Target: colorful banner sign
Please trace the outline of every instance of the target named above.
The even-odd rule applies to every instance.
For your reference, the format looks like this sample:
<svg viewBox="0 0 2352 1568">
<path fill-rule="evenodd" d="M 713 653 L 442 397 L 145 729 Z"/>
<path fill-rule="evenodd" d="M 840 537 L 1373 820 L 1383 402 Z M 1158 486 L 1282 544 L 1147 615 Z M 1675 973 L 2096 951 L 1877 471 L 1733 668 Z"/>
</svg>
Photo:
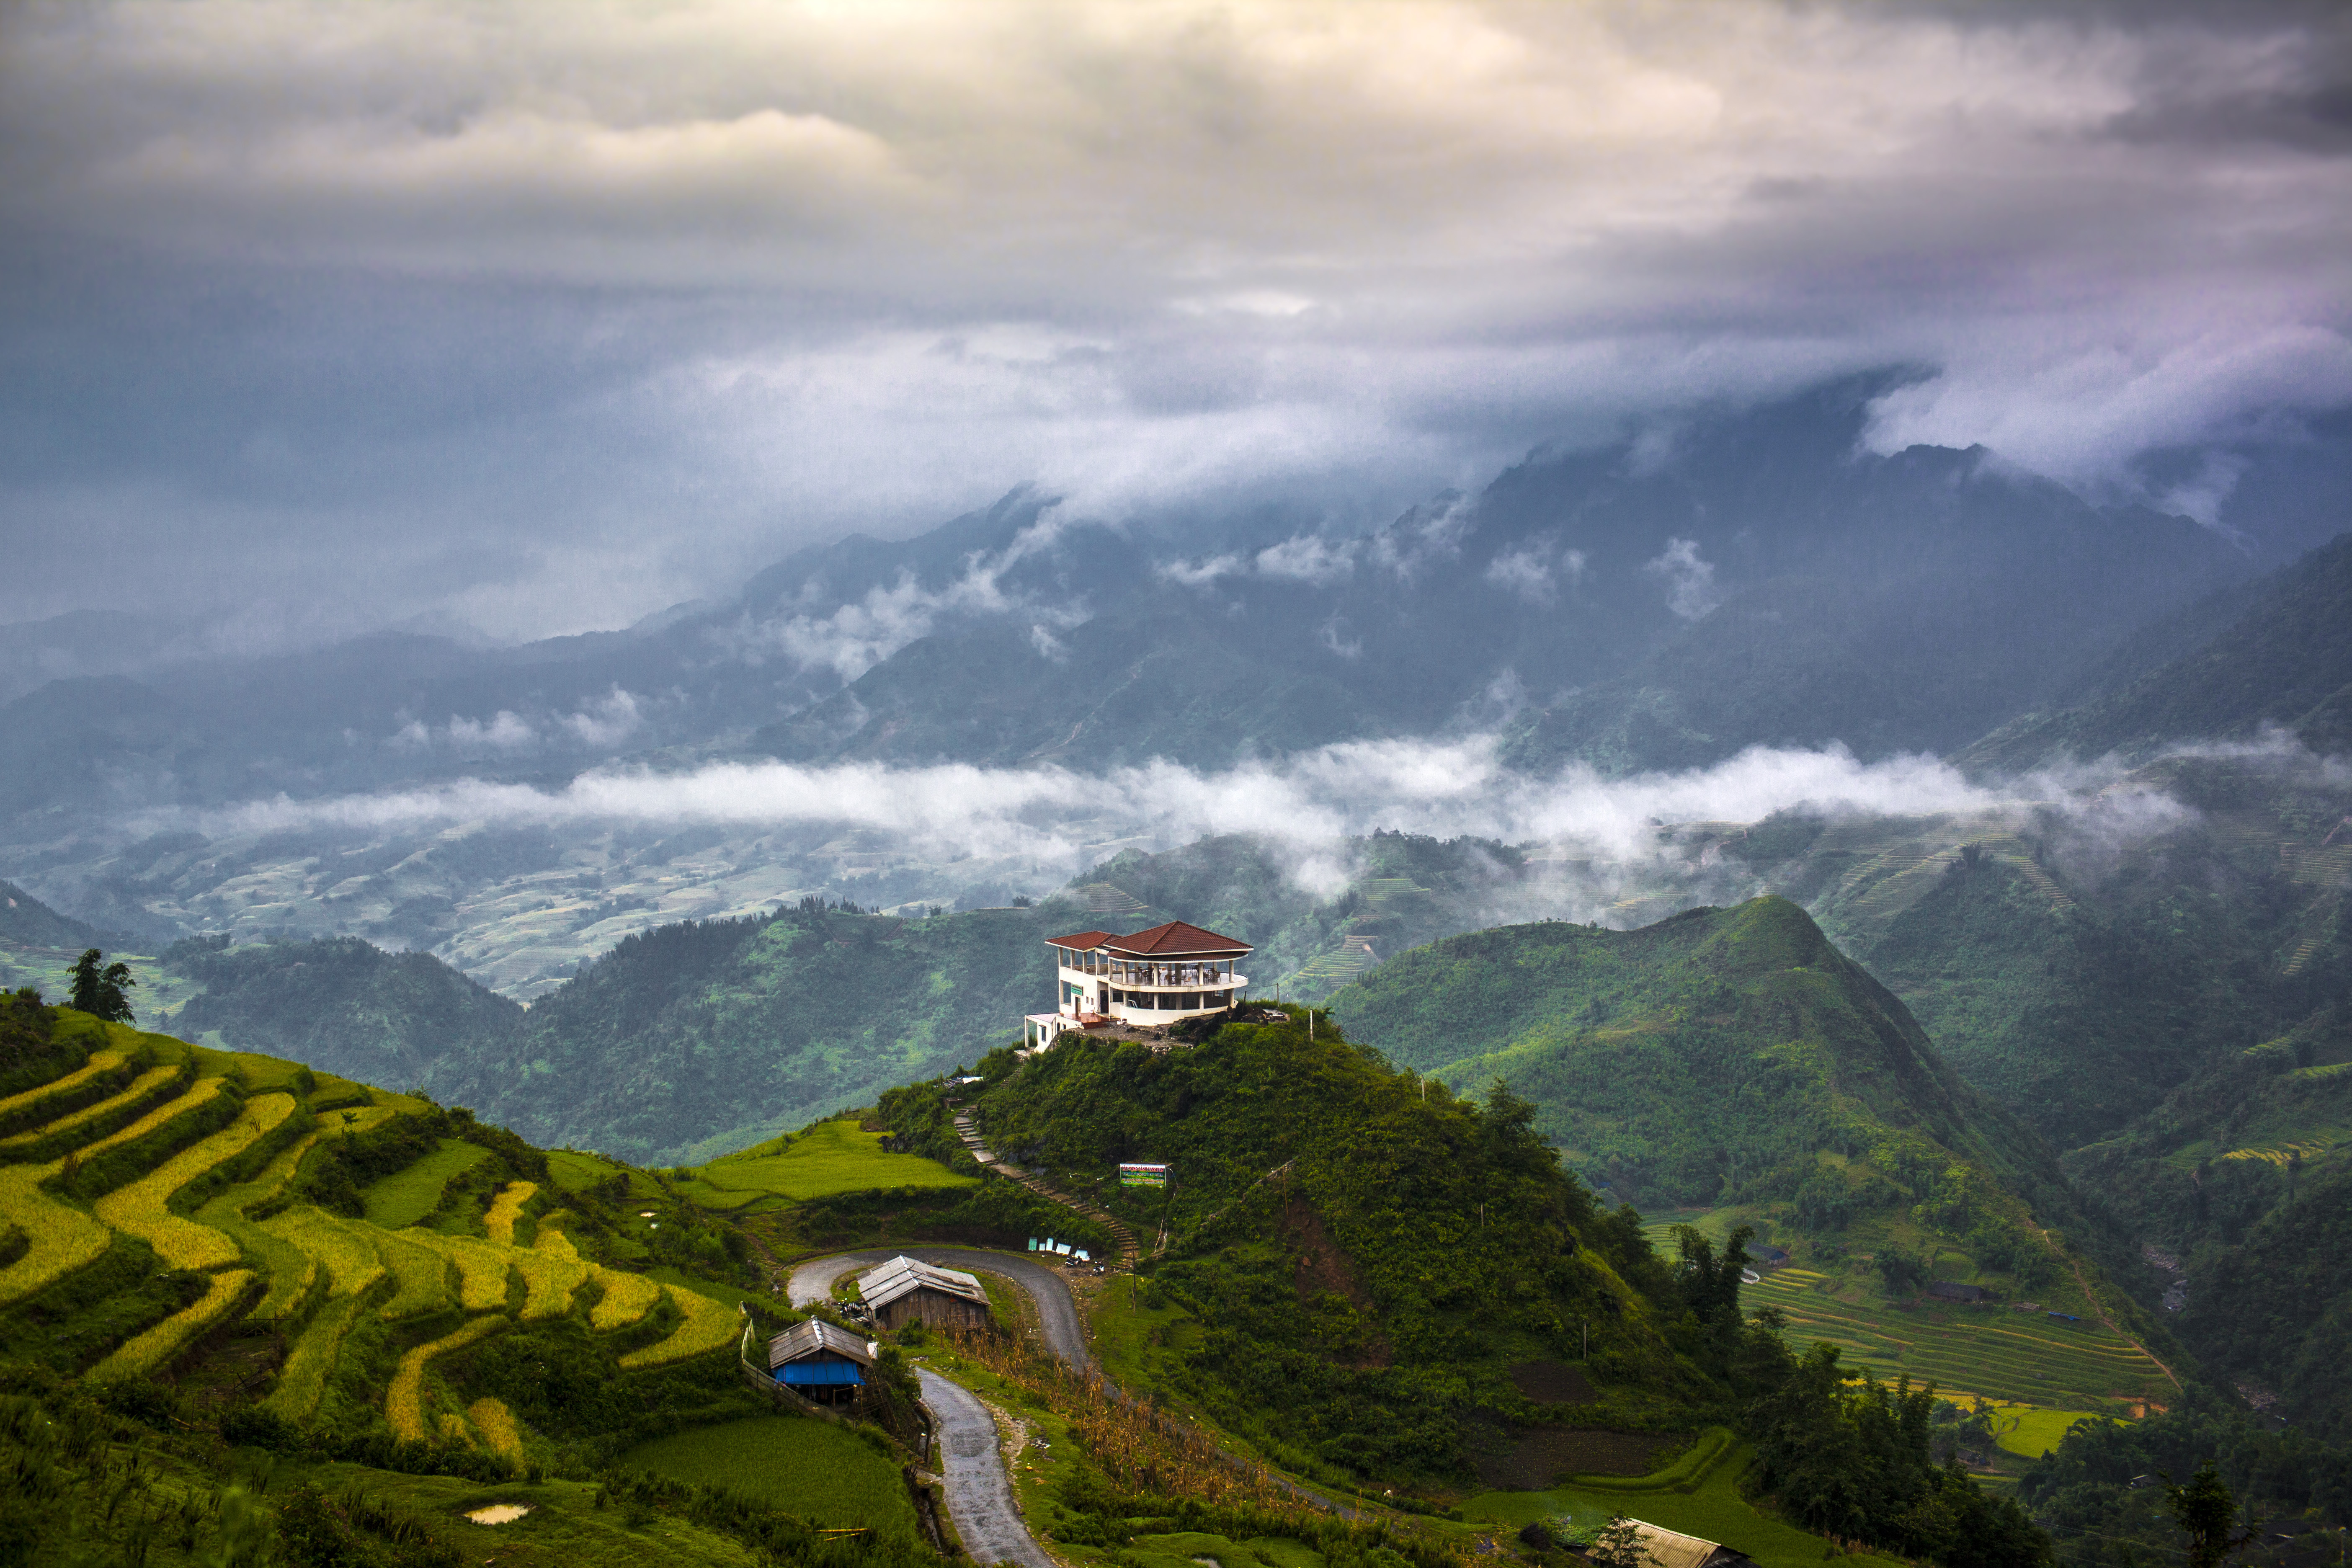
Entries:
<svg viewBox="0 0 2352 1568">
<path fill-rule="evenodd" d="M 1163 1163 L 1123 1163 L 1118 1166 L 1120 1185 L 1134 1187 L 1164 1187 L 1167 1184 L 1170 1167 Z"/>
</svg>

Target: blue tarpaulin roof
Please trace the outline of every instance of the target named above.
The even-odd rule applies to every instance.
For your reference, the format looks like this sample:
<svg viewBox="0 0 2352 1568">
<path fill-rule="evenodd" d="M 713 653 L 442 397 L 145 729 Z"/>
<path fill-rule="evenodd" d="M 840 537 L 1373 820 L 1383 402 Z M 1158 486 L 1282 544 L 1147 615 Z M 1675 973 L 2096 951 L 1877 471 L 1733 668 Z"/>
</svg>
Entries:
<svg viewBox="0 0 2352 1568">
<path fill-rule="evenodd" d="M 788 1363 L 777 1370 L 777 1378 L 789 1385 L 824 1385 L 863 1384 L 858 1369 L 854 1363 L 845 1361 L 804 1361 Z"/>
</svg>

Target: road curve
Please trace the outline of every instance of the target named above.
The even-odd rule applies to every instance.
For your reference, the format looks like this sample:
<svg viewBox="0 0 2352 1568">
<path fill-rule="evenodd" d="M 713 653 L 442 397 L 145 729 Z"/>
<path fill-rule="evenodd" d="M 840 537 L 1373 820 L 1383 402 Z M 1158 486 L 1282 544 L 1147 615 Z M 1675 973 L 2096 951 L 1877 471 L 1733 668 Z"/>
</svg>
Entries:
<svg viewBox="0 0 2352 1568">
<path fill-rule="evenodd" d="M 989 1411 L 971 1391 L 928 1369 L 918 1367 L 923 1396 L 937 1422 L 940 1458 L 950 1515 L 971 1561 L 983 1567 L 1010 1561 L 1030 1568 L 1056 1568 L 1054 1561 L 1030 1534 L 1014 1506 L 1011 1486 L 1001 1459 L 997 1430 Z"/>
<path fill-rule="evenodd" d="M 955 1247 L 913 1246 L 902 1247 L 868 1248 L 826 1256 L 795 1264 L 789 1276 L 787 1288 L 790 1303 L 797 1308 L 826 1300 L 842 1274 L 869 1268 L 899 1255 L 944 1267 L 991 1271 L 1010 1279 L 1022 1289 L 1035 1307 L 1045 1344 L 1074 1368 L 1082 1370 L 1091 1363 L 1082 1321 L 1066 1281 L 1058 1272 L 1020 1255 Z"/>
</svg>

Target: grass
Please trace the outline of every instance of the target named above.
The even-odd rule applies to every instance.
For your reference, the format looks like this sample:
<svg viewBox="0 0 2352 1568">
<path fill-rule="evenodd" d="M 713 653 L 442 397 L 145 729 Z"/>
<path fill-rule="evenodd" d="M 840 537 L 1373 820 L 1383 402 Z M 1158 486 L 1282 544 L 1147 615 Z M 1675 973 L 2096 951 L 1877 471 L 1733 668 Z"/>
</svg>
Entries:
<svg viewBox="0 0 2352 1568">
<path fill-rule="evenodd" d="M 469 1345 L 509 1326 L 504 1317 L 489 1316 L 477 1319 L 442 1338 L 416 1346 L 403 1355 L 386 1397 L 386 1417 L 396 1437 L 419 1442 L 427 1436 L 424 1413 L 424 1376 L 425 1365 L 436 1355 Z"/>
<path fill-rule="evenodd" d="M 977 1186 L 979 1178 L 960 1174 L 929 1157 L 883 1152 L 880 1134 L 863 1131 L 856 1121 L 846 1120 L 820 1123 L 777 1154 L 725 1158 L 700 1168 L 698 1183 L 720 1194 L 774 1194 L 797 1201 L 855 1192 L 899 1188 L 950 1189 Z"/>
<path fill-rule="evenodd" d="M 591 1328 L 597 1332 L 612 1331 L 639 1322 L 649 1313 L 662 1295 L 660 1283 L 629 1272 L 597 1266 L 593 1268 L 593 1277 L 604 1289 L 604 1294 L 591 1312 Z"/>
<path fill-rule="evenodd" d="M 307 1421 L 317 1408 L 342 1343 L 365 1306 L 365 1297 L 356 1296 L 331 1300 L 313 1315 L 289 1351 L 275 1387 L 262 1402 L 266 1407 L 290 1420 Z"/>
<path fill-rule="evenodd" d="M 865 1527 L 912 1534 L 916 1519 L 898 1467 L 852 1432 L 810 1416 L 777 1415 L 679 1432 L 628 1449 L 620 1463 L 683 1481 L 725 1485 L 776 1509 L 824 1527 Z"/>
<path fill-rule="evenodd" d="M 139 1376 L 156 1371 L 194 1339 L 221 1321 L 244 1299 L 258 1277 L 249 1270 L 230 1270 L 213 1276 L 204 1298 L 123 1344 L 93 1368 L 89 1376 L 94 1383 Z"/>
<path fill-rule="evenodd" d="M 678 1328 L 660 1342 L 621 1356 L 618 1365 L 630 1371 L 667 1365 L 736 1343 L 741 1321 L 735 1310 L 683 1287 L 665 1284 L 660 1288 L 685 1316 Z"/>
<path fill-rule="evenodd" d="M 752 1559 L 741 1543 L 673 1516 L 656 1515 L 631 1527 L 628 1510 L 608 1503 L 598 1507 L 599 1486 L 593 1482 L 549 1480 L 534 1485 L 512 1482 L 492 1487 L 448 1477 L 399 1475 L 339 1463 L 313 1468 L 309 1478 L 331 1496 L 356 1486 L 373 1499 L 431 1521 L 436 1537 L 458 1546 L 463 1561 L 562 1564 L 566 1568 L 643 1568 L 651 1562 L 667 1568 L 742 1568 Z M 495 1503 L 525 1503 L 532 1511 L 509 1523 L 488 1528 L 470 1523 L 462 1517 L 468 1511 Z"/>
<path fill-rule="evenodd" d="M 249 1100 L 236 1121 L 176 1153 L 145 1175 L 98 1199 L 93 1206 L 99 1219 L 111 1227 L 145 1240 L 169 1267 L 192 1270 L 225 1268 L 238 1261 L 242 1255 L 235 1240 L 219 1229 L 172 1213 L 167 1202 L 173 1194 L 222 1164 L 239 1156 L 283 1124 L 298 1106 L 292 1095 L 270 1092 Z"/>
<path fill-rule="evenodd" d="M 450 1182 L 489 1155 L 481 1145 L 443 1138 L 436 1151 L 397 1173 L 371 1184 L 362 1194 L 367 1221 L 383 1228 L 395 1230 L 416 1225 L 436 1210 Z"/>
<path fill-rule="evenodd" d="M 1786 1268 L 1743 1289 L 1743 1306 L 1776 1305 L 1788 1315 L 1787 1337 L 1797 1349 L 1824 1339 L 1846 1350 L 1845 1364 L 1887 1380 L 1907 1373 L 1915 1383 L 1932 1381 L 1945 1391 L 2021 1404 L 2105 1410 L 2115 1402 L 2164 1397 L 2171 1385 L 2147 1353 L 2094 1321 L 2065 1325 L 1999 1309 L 1921 1307 L 1909 1311 L 1836 1295 L 1838 1281 L 1801 1268 Z"/>
<path fill-rule="evenodd" d="M 372 1237 L 382 1260 L 396 1278 L 397 1290 L 383 1308 L 379 1316 L 389 1322 L 444 1309 L 451 1300 L 448 1281 L 449 1265 L 444 1255 L 394 1233 L 381 1233 Z"/>
<path fill-rule="evenodd" d="M 184 1078 L 184 1068 L 179 1064 L 156 1066 L 142 1073 L 121 1092 L 79 1110 L 32 1131 L 0 1141 L 0 1159 L 37 1159 L 58 1153 L 114 1123 L 119 1117 L 137 1114 L 152 1106 Z"/>
<path fill-rule="evenodd" d="M 2039 1458 L 2044 1451 L 2053 1450 L 2074 1426 L 2099 1417 L 2084 1413 L 2023 1407 L 2009 1407 L 1997 1411 L 1992 1420 L 1997 1447 L 2029 1459 Z"/>
<path fill-rule="evenodd" d="M 331 1295 L 340 1297 L 359 1295 L 372 1289 L 387 1272 L 374 1238 L 343 1219 L 307 1205 L 266 1221 L 261 1228 L 315 1260 L 327 1274 Z"/>
<path fill-rule="evenodd" d="M 1302 1542 L 1283 1538 L 1265 1538 L 1237 1542 L 1223 1535 L 1188 1531 L 1167 1534 L 1139 1536 L 1119 1554 L 1122 1562 L 1131 1559 L 1141 1568 L 1199 1568 L 1203 1559 L 1225 1568 L 1249 1568 L 1269 1559 L 1277 1568 L 1323 1568 L 1324 1555 Z"/>
<path fill-rule="evenodd" d="M 1759 1513 L 1738 1494 L 1736 1480 L 1748 1463 L 1748 1452 L 1743 1445 L 1689 1493 L 1667 1491 L 1632 1493 L 1567 1487 L 1546 1492 L 1486 1492 L 1468 1498 L 1462 1506 L 1466 1521 L 1491 1521 L 1513 1531 L 1535 1521 L 1570 1514 L 1580 1524 L 1602 1521 L 1617 1513 L 1729 1546 L 1752 1557 L 1763 1568 L 1818 1568 L 1826 1554 L 1823 1539 Z M 1843 1560 L 1861 1563 L 1886 1562 L 1865 1553 Z"/>
<path fill-rule="evenodd" d="M 566 1193 L 581 1193 L 616 1175 L 625 1177 L 630 1186 L 629 1202 L 641 1204 L 660 1199 L 663 1195 L 658 1184 L 642 1172 L 592 1154 L 573 1150 L 550 1151 L 546 1156 L 552 1181 Z"/>
<path fill-rule="evenodd" d="M 61 1161 L 44 1164 L 0 1166 L 0 1221 L 23 1231 L 28 1244 L 26 1253 L 0 1272 L 0 1307 L 10 1306 L 35 1294 L 99 1258 L 108 1248 L 112 1234 L 91 1215 L 52 1197 L 41 1186 L 61 1171 Z"/>
<path fill-rule="evenodd" d="M 523 1207 L 538 1192 L 536 1184 L 527 1181 L 518 1181 L 509 1184 L 494 1197 L 485 1215 L 485 1231 L 489 1240 L 497 1245 L 511 1247 L 515 1244 L 515 1227 L 521 1216 Z"/>
</svg>

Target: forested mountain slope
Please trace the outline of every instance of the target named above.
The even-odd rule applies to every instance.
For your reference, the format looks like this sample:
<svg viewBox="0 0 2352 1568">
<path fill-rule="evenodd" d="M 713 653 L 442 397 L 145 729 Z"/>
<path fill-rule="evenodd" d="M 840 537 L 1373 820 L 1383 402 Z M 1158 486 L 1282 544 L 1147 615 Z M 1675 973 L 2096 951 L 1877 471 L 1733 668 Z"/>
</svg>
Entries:
<svg viewBox="0 0 2352 1568">
<path fill-rule="evenodd" d="M 2267 728 L 2283 728 L 2321 754 L 2352 750 L 2352 534 L 2346 534 L 2273 574 L 2252 591 L 2225 595 L 2221 603 L 2241 611 L 2233 620 L 2169 661 L 2076 708 L 2018 719 L 1969 749 L 1963 760 L 1979 768 L 2016 770 L 2063 758 L 2093 759 L 2112 752 L 2138 760 L 2172 742 L 2248 741 Z M 2200 618 L 2193 609 L 2179 617 L 2193 624 Z"/>
</svg>

